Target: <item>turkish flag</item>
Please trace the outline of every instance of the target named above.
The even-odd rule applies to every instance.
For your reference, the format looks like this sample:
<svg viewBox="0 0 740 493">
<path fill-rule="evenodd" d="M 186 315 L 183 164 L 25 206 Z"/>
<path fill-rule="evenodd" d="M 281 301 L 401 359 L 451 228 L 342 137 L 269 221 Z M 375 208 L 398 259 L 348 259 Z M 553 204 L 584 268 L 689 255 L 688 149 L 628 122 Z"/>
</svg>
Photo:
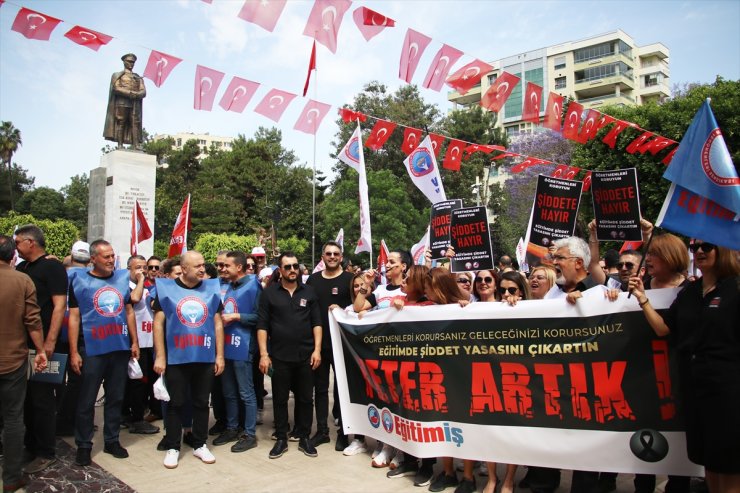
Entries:
<svg viewBox="0 0 740 493">
<path fill-rule="evenodd" d="M 218 88 L 224 76 L 224 73 L 199 65 L 196 66 L 194 89 L 194 109 L 199 110 L 211 111 Z"/>
<path fill-rule="evenodd" d="M 269 32 L 273 31 L 278 20 L 281 15 L 287 0 L 246 0 L 239 13 L 238 17 L 248 22 L 256 24 Z"/>
<path fill-rule="evenodd" d="M 491 87 L 485 93 L 480 102 L 481 106 L 493 112 L 500 112 L 511 93 L 520 80 L 520 78 L 507 72 L 502 72 Z"/>
<path fill-rule="evenodd" d="M 421 57 L 426 48 L 432 39 L 425 35 L 411 29 L 407 29 L 405 38 L 400 58 L 399 69 L 399 78 L 410 84 Z"/>
<path fill-rule="evenodd" d="M 655 136 L 654 139 L 647 142 L 640 147 L 639 151 L 644 154 L 645 152 L 649 152 L 653 156 L 662 150 L 678 142 L 666 138 L 661 136 Z"/>
<path fill-rule="evenodd" d="M 472 155 L 477 152 L 481 152 L 486 154 L 490 154 L 494 151 L 505 151 L 505 147 L 493 145 L 487 145 L 471 144 L 466 146 L 464 150 L 466 154 L 464 158 L 465 160 L 469 159 Z"/>
<path fill-rule="evenodd" d="M 297 96 L 297 95 L 276 89 L 272 89 L 261 101 L 254 109 L 255 112 L 264 116 L 276 122 L 279 121 L 283 113 L 292 100 Z"/>
<path fill-rule="evenodd" d="M 435 157 L 438 156 L 439 151 L 441 148 L 443 141 L 444 143 L 445 138 L 444 136 L 432 133 L 429 133 L 430 140 Z"/>
<path fill-rule="evenodd" d="M 311 37 L 328 48 L 332 53 L 336 53 L 337 45 L 337 35 L 343 19 L 344 15 L 351 5 L 351 0 L 315 0 L 314 4 L 303 32 L 304 35 Z"/>
<path fill-rule="evenodd" d="M 396 123 L 378 119 L 369 136 L 365 142 L 365 146 L 372 150 L 376 151 L 382 147 L 390 137 L 396 126 Z"/>
<path fill-rule="evenodd" d="M 450 71 L 451 68 L 463 54 L 463 52 L 444 44 L 436 54 L 429 68 L 423 83 L 423 87 L 439 92 Z"/>
<path fill-rule="evenodd" d="M 79 26 L 75 26 L 67 32 L 64 36 L 76 43 L 96 51 L 103 45 L 105 45 L 110 42 L 113 38 L 107 35 Z"/>
<path fill-rule="evenodd" d="M 442 166 L 446 169 L 456 171 L 460 170 L 462 151 L 465 145 L 465 142 L 461 140 L 451 140 L 448 145 L 444 160 Z"/>
<path fill-rule="evenodd" d="M 617 121 L 616 119 L 608 115 L 602 114 L 600 119 L 598 123 L 598 126 L 597 131 L 606 126 Z"/>
<path fill-rule="evenodd" d="M 390 253 L 388 248 L 383 238 L 380 245 L 380 252 L 377 258 L 378 273 L 376 275 L 376 279 L 379 275 L 379 280 L 381 284 L 386 284 L 386 265 Z"/>
<path fill-rule="evenodd" d="M 365 114 L 351 110 L 348 108 L 340 108 L 338 111 L 344 123 L 349 123 L 354 121 L 358 119 L 362 122 L 365 122 L 367 120 L 367 116 Z"/>
<path fill-rule="evenodd" d="M 366 40 L 368 41 L 385 29 L 387 27 L 391 27 L 395 26 L 395 21 L 366 7 L 358 7 L 353 13 L 353 19 L 358 29 Z"/>
<path fill-rule="evenodd" d="M 10 29 L 17 32 L 29 39 L 43 40 L 48 41 L 53 30 L 62 20 L 25 8 L 21 8 L 18 13 Z"/>
<path fill-rule="evenodd" d="M 308 134 L 315 135 L 319 126 L 331 107 L 331 105 L 323 103 L 313 100 L 309 100 L 295 124 L 294 129 Z"/>
<path fill-rule="evenodd" d="M 578 135 L 578 143 L 584 144 L 595 137 L 598 131 L 598 122 L 601 116 L 600 112 L 593 109 L 589 109 L 586 118 Z"/>
<path fill-rule="evenodd" d="M 145 215 L 138 202 L 136 199 L 134 208 L 132 212 L 131 239 L 130 240 L 130 254 L 133 256 L 138 254 L 138 244 L 152 237 L 152 232 L 147 222 Z"/>
<path fill-rule="evenodd" d="M 404 153 L 407 157 L 412 151 L 416 149 L 421 141 L 421 130 L 409 127 L 404 128 L 404 137 L 401 149 Z"/>
<path fill-rule="evenodd" d="M 152 50 L 147 63 L 143 76 L 153 81 L 153 82 L 156 87 L 160 87 L 165 81 L 173 69 L 182 61 L 181 59 L 158 51 Z"/>
<path fill-rule="evenodd" d="M 587 171 L 582 180 L 583 183 L 582 192 L 587 192 L 590 190 L 592 181 L 591 170 Z"/>
<path fill-rule="evenodd" d="M 305 97 L 308 89 L 312 70 L 313 71 L 316 70 L 316 41 L 314 40 L 310 57 L 308 70 L 303 92 L 303 97 Z"/>
<path fill-rule="evenodd" d="M 583 110 L 583 106 L 575 101 L 571 101 L 568 106 L 565 120 L 562 132 L 563 137 L 567 139 L 577 141 L 578 139 L 578 134 L 581 121 L 581 117 Z"/>
<path fill-rule="evenodd" d="M 626 153 L 633 154 L 636 152 L 643 154 L 647 150 L 644 144 L 651 138 L 655 135 L 652 132 L 646 131 L 645 132 L 633 140 L 625 149 Z"/>
<path fill-rule="evenodd" d="M 446 84 L 462 95 L 466 94 L 470 89 L 480 82 L 481 78 L 487 73 L 493 70 L 492 66 L 480 60 L 476 59 L 461 68 L 454 73 L 446 80 Z"/>
<path fill-rule="evenodd" d="M 245 107 L 254 95 L 260 85 L 259 83 L 234 76 L 223 95 L 219 104 L 224 110 L 240 113 L 244 111 Z"/>
<path fill-rule="evenodd" d="M 615 125 L 607 134 L 602 140 L 603 143 L 607 144 L 610 148 L 614 149 L 616 145 L 616 141 L 620 133 L 630 126 L 634 126 L 634 124 L 625 121 L 617 120 Z"/>
<path fill-rule="evenodd" d="M 511 173 L 519 173 L 530 167 L 538 165 L 546 164 L 550 164 L 552 162 L 545 160 L 541 159 L 527 156 L 525 160 L 511 167 L 510 170 Z"/>
<path fill-rule="evenodd" d="M 177 217 L 171 238 L 168 253 L 168 258 L 181 254 L 187 251 L 187 231 L 191 229 L 190 206 L 190 194 L 188 194 Z"/>
<path fill-rule="evenodd" d="M 539 123 L 539 116 L 542 99 L 543 88 L 538 85 L 531 82 L 527 82 L 523 107 L 522 120 L 534 123 Z"/>
<path fill-rule="evenodd" d="M 561 178 L 565 177 L 563 175 L 567 172 L 568 166 L 564 164 L 558 164 L 551 174 L 550 176 L 556 178 Z"/>
<path fill-rule="evenodd" d="M 543 126 L 557 132 L 561 132 L 561 126 L 562 110 L 564 97 L 550 91 L 549 95 L 544 118 Z"/>
<path fill-rule="evenodd" d="M 567 170 L 565 172 L 563 178 L 570 180 L 574 180 L 576 175 L 581 172 L 581 168 L 576 167 L 572 166 L 569 166 Z"/>
</svg>

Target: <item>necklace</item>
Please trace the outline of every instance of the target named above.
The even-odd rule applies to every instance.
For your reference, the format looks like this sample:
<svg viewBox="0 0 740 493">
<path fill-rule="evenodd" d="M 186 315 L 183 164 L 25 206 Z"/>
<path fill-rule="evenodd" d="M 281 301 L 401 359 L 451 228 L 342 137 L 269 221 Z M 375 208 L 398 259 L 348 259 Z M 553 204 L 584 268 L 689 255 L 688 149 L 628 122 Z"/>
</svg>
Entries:
<svg viewBox="0 0 740 493">
<path fill-rule="evenodd" d="M 711 291 L 716 287 L 716 283 L 713 284 L 707 287 L 702 286 L 703 297 L 704 297 Z"/>
</svg>

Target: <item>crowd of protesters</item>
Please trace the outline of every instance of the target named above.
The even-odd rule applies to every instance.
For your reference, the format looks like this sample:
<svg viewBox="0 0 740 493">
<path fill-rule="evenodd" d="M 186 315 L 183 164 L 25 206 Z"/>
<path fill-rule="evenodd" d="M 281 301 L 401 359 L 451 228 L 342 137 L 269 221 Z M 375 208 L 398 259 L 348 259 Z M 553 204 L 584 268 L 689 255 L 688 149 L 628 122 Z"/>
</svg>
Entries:
<svg viewBox="0 0 740 493">
<path fill-rule="evenodd" d="M 272 377 L 274 444 L 268 458 L 279 459 L 295 441 L 304 455 L 316 458 L 319 446 L 331 442 L 330 421 L 338 425 L 334 449 L 348 456 L 371 454 L 370 466 L 387 469 L 387 478 L 412 477 L 413 484 L 437 492 L 449 489 L 456 492 L 512 493 L 517 486 L 541 493 L 556 491 L 560 482 L 560 470 L 527 465 L 527 475 L 515 485 L 516 464 L 505 465 L 503 478 L 497 478 L 497 465 L 450 457 L 436 459 L 416 457 L 376 440 L 371 446 L 363 435 L 344 435 L 335 378 L 333 406 L 330 410 L 330 374 L 335 369 L 328 324 L 330 310 L 338 308 L 363 316 L 367 311 L 443 304 L 506 303 L 512 306 L 524 300 L 561 299 L 570 304 L 585 303 L 593 293 L 614 300 L 621 290 L 632 293 L 658 337 L 669 336 L 678 351 L 688 457 L 705 468 L 709 492 L 740 492 L 740 291 L 740 263 L 737 252 L 696 239 L 687 244 L 672 234 L 652 235 L 652 225 L 643 221 L 647 250 L 600 253 L 593 222 L 587 240 L 571 236 L 554 242 L 547 257 L 525 273 L 506 254 L 499 257 L 496 269 L 451 273 L 446 262 L 414 266 L 408 251 L 392 250 L 384 267 L 385 283 L 379 283 L 379 272 L 344 263 L 341 244 L 330 241 L 323 245 L 320 256 L 325 269 L 310 274 L 293 252 L 283 252 L 270 268 L 264 250 L 219 252 L 213 265 L 195 250 L 171 259 L 130 257 L 127 269 L 116 270 L 113 246 L 103 240 L 75 243 L 64 263 L 46 254 L 43 232 L 33 224 L 17 229 L 15 240 L 0 236 L 0 272 L 3 284 L 14 263 L 9 245 L 14 246 L 23 260 L 15 270 L 30 276 L 35 292 L 25 315 L 11 314 L 5 299 L 0 314 L 0 392 L 4 430 L 4 491 L 14 491 L 26 484 L 22 473 L 37 474 L 56 462 L 55 435 L 74 435 L 77 464 L 83 467 L 91 463 L 94 409 L 101 385 L 104 390 L 103 452 L 124 460 L 129 455 L 118 439 L 122 427 L 135 434 L 160 434 L 159 419 L 165 432 L 159 444 L 165 468 L 176 469 L 183 443 L 206 465 L 217 461 L 210 448 L 228 444 L 233 454 L 256 448 L 256 426 L 268 422 L 264 415 L 264 375 Z M 26 440 L 20 444 L 18 420 L 23 407 L 7 405 L 10 388 L 19 400 L 17 372 L 28 364 L 26 341 L 38 353 L 33 363 L 40 372 L 55 352 L 68 355 L 67 373 L 61 384 L 30 381 L 24 386 Z M 571 492 L 607 492 L 616 489 L 616 473 L 573 471 Z M 652 288 L 681 288 L 668 311 L 657 312 L 649 302 Z M 670 476 L 665 492 L 690 491 L 690 477 Z M 657 483 L 653 475 L 635 475 L 635 491 L 653 491 Z M 289 394 L 294 394 L 293 423 L 290 427 Z M 697 271 L 689 271 L 689 250 Z M 20 293 L 29 298 L 30 283 Z M 164 389 L 170 400 L 159 400 Z"/>
</svg>

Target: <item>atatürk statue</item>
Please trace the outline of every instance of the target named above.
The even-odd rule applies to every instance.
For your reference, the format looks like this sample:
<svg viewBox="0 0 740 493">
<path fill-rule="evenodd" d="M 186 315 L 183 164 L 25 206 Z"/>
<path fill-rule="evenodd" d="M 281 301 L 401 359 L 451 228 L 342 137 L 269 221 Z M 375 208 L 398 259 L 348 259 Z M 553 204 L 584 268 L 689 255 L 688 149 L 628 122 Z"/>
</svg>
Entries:
<svg viewBox="0 0 740 493">
<path fill-rule="evenodd" d="M 116 141 L 120 150 L 124 143 L 130 144 L 133 149 L 138 148 L 142 141 L 142 101 L 146 94 L 146 90 L 143 79 L 132 71 L 137 58 L 134 54 L 129 53 L 123 56 L 124 70 L 117 72 L 112 75 L 109 92 L 109 98 L 103 136 L 107 140 Z"/>
</svg>

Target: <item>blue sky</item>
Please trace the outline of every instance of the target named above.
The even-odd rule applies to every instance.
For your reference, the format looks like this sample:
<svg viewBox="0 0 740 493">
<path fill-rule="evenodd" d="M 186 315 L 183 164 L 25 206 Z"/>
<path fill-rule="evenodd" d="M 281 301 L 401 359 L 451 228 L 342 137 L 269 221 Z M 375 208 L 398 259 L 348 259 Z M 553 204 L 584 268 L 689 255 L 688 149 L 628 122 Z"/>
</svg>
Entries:
<svg viewBox="0 0 740 493">
<path fill-rule="evenodd" d="M 199 0 L 108 1 L 102 0 L 8 0 L 0 8 L 0 120 L 10 120 L 22 133 L 23 144 L 13 160 L 36 177 L 36 186 L 62 187 L 72 175 L 86 173 L 99 165 L 100 149 L 107 144 L 102 135 L 110 74 L 122 69 L 121 54 L 135 52 L 139 58 L 135 71 L 142 74 L 152 48 L 184 59 L 160 89 L 147 80 L 147 97 L 144 102 L 144 126 L 150 133 L 205 132 L 221 136 L 252 135 L 259 126 L 272 126 L 273 122 L 251 111 L 265 93 L 273 88 L 301 94 L 305 78 L 312 39 L 302 35 L 313 1 L 289 0 L 273 33 L 237 18 L 243 0 L 213 0 L 211 6 Z M 413 82 L 420 85 L 428 66 L 442 42 L 466 53 L 455 68 L 475 58 L 489 61 L 554 44 L 621 29 L 631 36 L 639 46 L 660 41 L 670 49 L 671 83 L 712 82 L 717 75 L 734 80 L 740 77 L 740 0 L 715 1 L 461 1 L 354 1 L 340 29 L 336 55 L 319 44 L 316 99 L 334 106 L 318 131 L 316 142 L 316 168 L 329 172 L 334 162 L 330 156 L 336 132 L 336 108 L 351 102 L 367 81 L 379 80 L 393 90 L 405 83 L 397 78 L 399 57 L 406 28 L 412 28 L 433 38 L 419 65 Z M 242 115 L 224 111 L 216 104 L 212 112 L 193 110 L 193 78 L 197 63 L 226 73 L 221 91 L 234 74 L 263 84 Z M 49 42 L 29 40 L 9 29 L 21 5 L 61 19 Z M 283 131 L 284 145 L 296 151 L 302 163 L 313 165 L 313 137 L 293 130 L 293 126 L 306 101 L 298 97 L 286 111 L 277 127 Z M 366 42 L 352 22 L 352 10 L 364 5 L 397 20 L 397 26 Z M 111 35 L 115 39 L 96 52 L 72 43 L 62 35 L 76 24 Z M 421 88 L 422 97 L 447 111 L 446 89 L 439 93 Z"/>
</svg>

